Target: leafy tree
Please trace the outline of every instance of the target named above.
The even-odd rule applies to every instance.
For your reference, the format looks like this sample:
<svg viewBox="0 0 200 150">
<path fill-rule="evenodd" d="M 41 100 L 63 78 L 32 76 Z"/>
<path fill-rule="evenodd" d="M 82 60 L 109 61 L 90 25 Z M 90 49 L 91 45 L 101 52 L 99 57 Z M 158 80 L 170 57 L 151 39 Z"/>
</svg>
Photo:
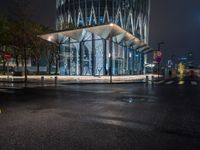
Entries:
<svg viewBox="0 0 200 150">
<path fill-rule="evenodd" d="M 4 54 L 6 51 L 10 51 L 9 47 L 8 47 L 10 43 L 10 36 L 9 32 L 10 28 L 10 24 L 8 18 L 4 16 L 0 16 L 0 53 L 1 55 L 0 60 L 3 64 L 3 70 L 5 75 L 5 69 L 6 71 L 5 67 L 6 61 L 4 58 Z"/>
<path fill-rule="evenodd" d="M 16 41 L 19 41 L 15 43 L 19 50 L 20 51 L 15 51 L 20 53 L 15 55 L 18 56 L 19 54 L 22 56 L 24 64 L 24 69 L 25 77 L 24 81 L 27 82 L 27 61 L 28 55 L 27 55 L 29 50 L 31 46 L 30 44 L 31 44 L 30 34 L 29 30 L 30 24 L 29 18 L 31 17 L 32 10 L 31 12 L 30 0 L 14 0 L 13 3 L 13 7 L 15 7 L 11 10 L 13 10 L 12 14 L 14 21 L 15 19 L 15 24 L 14 28 L 17 28 L 16 33 L 14 31 L 13 35 L 14 33 L 13 37 L 17 38 Z"/>
<path fill-rule="evenodd" d="M 46 43 L 46 52 L 45 50 L 46 53 L 48 65 L 48 73 L 50 76 L 51 72 L 52 64 L 54 64 L 55 63 L 56 65 L 56 60 L 55 62 L 56 58 L 57 50 L 57 46 L 54 44 L 50 43 Z"/>
<path fill-rule="evenodd" d="M 29 37 L 31 40 L 30 56 L 33 60 L 35 63 L 37 67 L 37 73 L 35 74 L 39 74 L 39 68 L 41 57 L 41 55 L 45 52 L 45 48 L 46 44 L 45 41 L 37 37 L 38 35 L 43 34 L 49 30 L 43 26 L 36 23 L 34 23 L 32 22 L 29 29 L 29 33 L 30 33 Z"/>
<path fill-rule="evenodd" d="M 9 33 L 9 22 L 7 18 L 8 17 L 2 16 L 0 16 L 0 46 L 3 46 L 8 45 L 9 41 L 8 42 L 9 36 L 8 31 Z"/>
<path fill-rule="evenodd" d="M 21 60 L 23 65 L 23 60 L 22 58 L 23 54 L 22 50 L 24 45 L 23 46 L 24 35 L 23 31 L 21 27 L 21 25 L 18 21 L 14 20 L 12 20 L 11 23 L 10 29 L 11 41 L 10 46 L 11 46 L 13 50 L 13 55 L 14 53 L 13 57 L 15 58 L 16 67 L 18 68 L 19 64 L 20 59 Z"/>
<path fill-rule="evenodd" d="M 5 17 L 0 17 L 0 47 L 1 51 L 5 51 L 5 49 L 9 50 L 10 51 L 12 50 L 13 55 L 15 59 L 16 67 L 20 66 L 19 65 L 20 60 L 25 69 L 24 68 L 25 78 L 25 83 L 27 80 L 27 59 L 30 58 L 34 61 L 37 67 L 37 74 L 39 74 L 39 66 L 41 58 L 41 54 L 42 55 L 47 52 L 46 46 L 50 44 L 49 43 L 44 41 L 37 37 L 37 35 L 43 34 L 50 31 L 49 29 L 32 21 L 29 20 L 29 19 L 31 15 L 32 11 L 30 11 L 31 7 L 30 6 L 30 0 L 13 0 L 12 16 L 12 20 L 9 20 Z M 54 62 L 58 65 L 59 54 L 57 49 L 56 47 L 51 45 L 49 49 L 48 56 L 49 56 L 48 61 L 50 67 Z"/>
</svg>

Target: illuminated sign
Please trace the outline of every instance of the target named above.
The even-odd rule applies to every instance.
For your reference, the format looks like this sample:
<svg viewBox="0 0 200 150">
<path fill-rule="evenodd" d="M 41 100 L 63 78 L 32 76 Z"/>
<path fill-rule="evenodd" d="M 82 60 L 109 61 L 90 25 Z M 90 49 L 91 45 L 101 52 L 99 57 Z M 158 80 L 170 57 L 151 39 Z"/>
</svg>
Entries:
<svg viewBox="0 0 200 150">
<path fill-rule="evenodd" d="M 4 54 L 4 58 L 7 62 L 8 61 L 12 58 L 12 54 L 9 52 L 5 52 Z"/>
</svg>

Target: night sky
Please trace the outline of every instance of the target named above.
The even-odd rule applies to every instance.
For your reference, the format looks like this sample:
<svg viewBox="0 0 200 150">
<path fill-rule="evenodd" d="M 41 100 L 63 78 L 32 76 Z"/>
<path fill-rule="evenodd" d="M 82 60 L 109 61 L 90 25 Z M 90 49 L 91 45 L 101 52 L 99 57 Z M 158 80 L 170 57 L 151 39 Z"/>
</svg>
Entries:
<svg viewBox="0 0 200 150">
<path fill-rule="evenodd" d="M 200 0 L 151 0 L 151 12 L 150 35 L 150 46 L 156 49 L 158 42 L 162 42 L 166 43 L 161 48 L 164 54 L 165 60 L 170 59 L 171 56 L 184 56 L 188 51 L 192 51 L 195 59 L 198 64 L 200 64 L 200 37 L 199 39 L 200 33 Z M 33 19 L 45 25 L 49 26 L 53 28 L 55 27 L 55 0 L 34 0 L 32 5 L 34 11 L 33 15 Z M 7 12 L 9 9 L 6 7 L 10 0 L 0 0 L 0 12 Z"/>
<path fill-rule="evenodd" d="M 200 64 L 200 0 L 152 0 L 151 9 L 151 13 L 150 36 L 150 46 L 157 48 L 157 43 L 160 41 L 164 41 L 165 43 L 162 48 L 166 59 L 169 58 L 174 55 L 179 56 L 184 56 L 188 51 L 192 51 L 194 57 L 196 61 L 196 63 Z"/>
</svg>

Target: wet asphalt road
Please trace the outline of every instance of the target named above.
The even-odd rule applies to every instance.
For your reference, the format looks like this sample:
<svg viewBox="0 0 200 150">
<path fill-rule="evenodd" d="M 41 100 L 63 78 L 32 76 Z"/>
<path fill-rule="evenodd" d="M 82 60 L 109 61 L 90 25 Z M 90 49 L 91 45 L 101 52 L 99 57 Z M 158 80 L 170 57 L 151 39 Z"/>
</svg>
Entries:
<svg viewBox="0 0 200 150">
<path fill-rule="evenodd" d="M 0 108 L 2 112 L 0 115 L 0 150 L 80 150 L 144 150 L 148 149 L 169 150 L 200 150 L 200 90 L 199 79 L 191 79 L 187 78 L 181 81 L 176 78 L 156 83 L 155 85 L 139 83 L 127 84 L 115 84 L 111 85 L 107 84 L 65 84 L 56 86 L 52 86 L 19 88 L 0 88 Z"/>
</svg>

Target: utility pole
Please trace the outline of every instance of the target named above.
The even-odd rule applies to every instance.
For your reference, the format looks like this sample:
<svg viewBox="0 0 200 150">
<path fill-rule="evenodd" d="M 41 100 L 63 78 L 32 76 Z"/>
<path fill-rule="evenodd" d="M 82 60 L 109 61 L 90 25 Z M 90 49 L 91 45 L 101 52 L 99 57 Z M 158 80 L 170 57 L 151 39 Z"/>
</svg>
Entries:
<svg viewBox="0 0 200 150">
<path fill-rule="evenodd" d="M 109 42 L 109 60 L 110 58 L 109 63 L 110 64 L 109 69 L 110 79 L 110 83 L 114 82 L 112 81 L 113 71 L 112 73 L 113 69 L 113 59 L 112 61 L 113 57 L 112 54 L 113 56 L 112 52 L 113 54 L 112 47 L 113 49 L 112 44 L 113 44 L 112 41 L 112 37 L 110 37 Z"/>
<path fill-rule="evenodd" d="M 157 55 L 158 55 L 158 52 L 160 52 L 161 55 L 161 45 L 163 45 L 164 44 L 164 42 L 160 42 L 158 43 L 158 50 L 157 50 Z M 159 75 L 160 75 L 160 61 L 157 61 L 158 64 L 158 66 L 157 66 L 158 68 L 157 68 L 157 71 L 158 71 L 158 79 L 159 79 Z M 158 57 L 158 56 L 157 56 Z"/>
</svg>

